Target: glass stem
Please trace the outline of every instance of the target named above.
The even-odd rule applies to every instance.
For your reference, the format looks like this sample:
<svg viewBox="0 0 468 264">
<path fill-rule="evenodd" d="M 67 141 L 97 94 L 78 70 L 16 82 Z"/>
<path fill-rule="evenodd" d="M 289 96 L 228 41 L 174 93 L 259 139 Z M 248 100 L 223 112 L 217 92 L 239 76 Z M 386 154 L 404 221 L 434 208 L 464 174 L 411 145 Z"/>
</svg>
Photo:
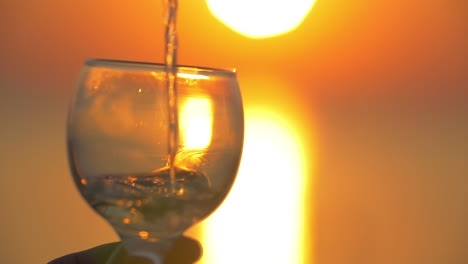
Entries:
<svg viewBox="0 0 468 264">
<path fill-rule="evenodd" d="M 124 247 L 127 251 L 128 256 L 141 257 L 145 259 L 149 260 L 154 264 L 164 264 L 164 259 L 167 253 L 174 243 L 174 239 L 163 240 L 154 242 L 145 241 L 137 238 L 135 239 L 129 239 L 123 240 Z"/>
</svg>

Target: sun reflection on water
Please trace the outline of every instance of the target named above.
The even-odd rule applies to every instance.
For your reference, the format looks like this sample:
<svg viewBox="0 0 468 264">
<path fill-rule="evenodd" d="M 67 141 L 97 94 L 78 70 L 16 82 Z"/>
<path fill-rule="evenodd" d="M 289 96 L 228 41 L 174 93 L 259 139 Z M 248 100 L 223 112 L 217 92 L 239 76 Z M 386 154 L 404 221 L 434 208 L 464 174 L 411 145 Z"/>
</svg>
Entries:
<svg viewBox="0 0 468 264">
<path fill-rule="evenodd" d="M 261 110 L 246 112 L 246 128 L 244 153 L 238 177 L 232 190 L 225 202 L 203 225 L 203 243 L 207 249 L 201 263 L 221 263 L 225 264 L 236 263 L 271 263 L 275 264 L 298 263 L 303 263 L 305 242 L 304 234 L 305 224 L 305 167 L 301 142 L 295 128 L 281 116 L 269 111 Z"/>
</svg>

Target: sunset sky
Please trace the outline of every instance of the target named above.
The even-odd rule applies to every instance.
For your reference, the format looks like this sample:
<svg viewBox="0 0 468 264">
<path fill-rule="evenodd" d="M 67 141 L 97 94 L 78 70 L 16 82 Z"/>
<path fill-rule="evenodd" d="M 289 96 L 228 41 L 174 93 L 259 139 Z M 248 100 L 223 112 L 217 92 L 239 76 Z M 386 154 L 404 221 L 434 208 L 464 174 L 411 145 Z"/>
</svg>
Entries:
<svg viewBox="0 0 468 264">
<path fill-rule="evenodd" d="M 301 155 L 302 169 L 298 178 L 306 183 L 303 210 L 305 247 L 302 253 L 306 263 L 328 264 L 367 263 L 468 263 L 468 229 L 468 177 L 468 5 L 463 0 L 408 0 L 382 1 L 360 0 L 350 1 L 318 0 L 300 26 L 287 34 L 261 39 L 248 38 L 228 28 L 211 14 L 204 0 L 179 0 L 179 64 L 221 68 L 236 68 L 247 114 L 265 110 L 284 121 L 283 131 L 292 131 Z M 0 259 L 1 263 L 44 263 L 56 257 L 117 240 L 111 228 L 86 205 L 73 185 L 66 160 L 65 131 L 68 106 L 80 68 L 87 57 L 163 63 L 163 43 L 162 6 L 159 0 L 129 1 L 101 1 L 17 0 L 0 2 L 0 141 L 3 190 L 0 195 L 2 212 L 0 235 L 4 238 Z M 206 253 L 211 248 L 203 244 Z"/>
</svg>

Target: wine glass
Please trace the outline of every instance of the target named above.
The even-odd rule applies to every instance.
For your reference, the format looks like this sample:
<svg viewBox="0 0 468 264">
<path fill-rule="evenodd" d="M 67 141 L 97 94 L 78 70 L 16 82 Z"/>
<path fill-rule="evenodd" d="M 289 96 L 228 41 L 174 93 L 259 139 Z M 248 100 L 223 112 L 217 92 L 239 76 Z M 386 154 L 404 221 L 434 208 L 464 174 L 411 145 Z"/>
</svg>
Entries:
<svg viewBox="0 0 468 264">
<path fill-rule="evenodd" d="M 70 109 L 67 134 L 69 162 L 74 180 L 81 194 L 94 210 L 111 224 L 122 240 L 129 254 L 144 255 L 156 263 L 160 262 L 165 251 L 174 239 L 178 237 L 188 228 L 214 211 L 226 197 L 234 181 L 239 165 L 243 142 L 243 108 L 235 72 L 225 70 L 179 66 L 177 70 L 176 86 L 177 126 L 169 126 L 169 116 L 174 109 L 169 107 L 166 67 L 160 64 L 90 59 L 85 62 Z M 176 150 L 171 163 L 170 134 L 176 135 Z"/>
</svg>

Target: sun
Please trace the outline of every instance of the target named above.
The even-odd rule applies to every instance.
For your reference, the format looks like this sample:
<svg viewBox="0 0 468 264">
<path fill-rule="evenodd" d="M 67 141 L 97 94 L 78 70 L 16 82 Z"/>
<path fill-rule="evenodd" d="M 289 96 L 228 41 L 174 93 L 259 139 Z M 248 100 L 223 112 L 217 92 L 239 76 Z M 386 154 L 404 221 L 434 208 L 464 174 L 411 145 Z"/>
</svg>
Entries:
<svg viewBox="0 0 468 264">
<path fill-rule="evenodd" d="M 206 0 L 209 8 L 213 15 L 223 23 L 235 31 L 248 37 L 255 38 L 264 38 L 284 34 L 298 27 L 313 7 L 315 0 Z"/>
</svg>

